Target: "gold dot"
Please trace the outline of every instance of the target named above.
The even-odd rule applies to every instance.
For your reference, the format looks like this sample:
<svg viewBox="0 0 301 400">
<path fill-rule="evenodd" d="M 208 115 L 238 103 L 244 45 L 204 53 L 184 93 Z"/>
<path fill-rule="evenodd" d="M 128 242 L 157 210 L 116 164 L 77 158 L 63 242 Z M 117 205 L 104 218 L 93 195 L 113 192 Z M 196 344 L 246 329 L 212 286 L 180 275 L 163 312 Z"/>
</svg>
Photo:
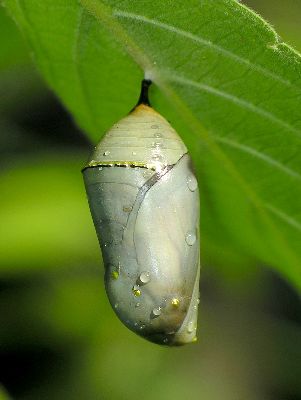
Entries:
<svg viewBox="0 0 301 400">
<path fill-rule="evenodd" d="M 114 269 L 111 273 L 111 275 L 112 279 L 117 280 L 119 276 L 119 272 L 115 270 Z"/>
<path fill-rule="evenodd" d="M 173 298 L 171 301 L 171 303 L 174 308 L 178 308 L 180 303 L 180 302 L 177 298 Z"/>
<path fill-rule="evenodd" d="M 197 337 L 196 336 L 192 339 L 192 343 L 198 342 L 197 341 Z"/>
<path fill-rule="evenodd" d="M 132 291 L 134 295 L 135 296 L 137 297 L 141 296 L 141 290 L 139 288 L 135 287 L 134 288 L 133 286 Z"/>
</svg>

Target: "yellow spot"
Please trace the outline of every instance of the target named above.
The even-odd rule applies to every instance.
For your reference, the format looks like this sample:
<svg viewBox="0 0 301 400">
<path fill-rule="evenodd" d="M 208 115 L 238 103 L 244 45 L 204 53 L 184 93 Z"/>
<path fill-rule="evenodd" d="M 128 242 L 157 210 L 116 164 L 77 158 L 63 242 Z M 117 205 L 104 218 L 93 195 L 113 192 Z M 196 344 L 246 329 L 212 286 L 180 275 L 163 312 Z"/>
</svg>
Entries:
<svg viewBox="0 0 301 400">
<path fill-rule="evenodd" d="M 111 273 L 111 275 L 112 279 L 117 280 L 119 276 L 119 272 L 115 270 L 114 269 Z"/>
<path fill-rule="evenodd" d="M 177 298 L 173 298 L 171 301 L 171 303 L 174 308 L 178 308 L 180 303 L 180 302 Z"/>
<path fill-rule="evenodd" d="M 197 337 L 196 336 L 192 339 L 192 343 L 198 342 L 197 341 Z"/>
<path fill-rule="evenodd" d="M 134 296 L 138 297 L 141 296 L 141 290 L 138 288 L 134 287 L 133 286 L 132 291 L 134 295 Z"/>
</svg>

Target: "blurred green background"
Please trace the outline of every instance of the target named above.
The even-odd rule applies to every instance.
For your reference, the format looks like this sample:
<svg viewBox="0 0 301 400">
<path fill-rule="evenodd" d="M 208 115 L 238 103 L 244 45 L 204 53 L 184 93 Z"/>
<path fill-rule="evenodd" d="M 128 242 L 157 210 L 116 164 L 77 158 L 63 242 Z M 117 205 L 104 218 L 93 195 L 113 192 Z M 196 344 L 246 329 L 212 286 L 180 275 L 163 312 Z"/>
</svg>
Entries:
<svg viewBox="0 0 301 400">
<path fill-rule="evenodd" d="M 0 340 L 1 370 L 0 399 L 166 399 L 179 400 L 188 397 L 193 399 L 212 400 L 256 399 L 291 400 L 301 399 L 301 308 L 298 294 L 283 279 L 261 265 L 249 267 L 242 262 L 230 268 L 221 261 L 218 265 L 203 265 L 201 281 L 201 304 L 199 320 L 198 344 L 178 348 L 164 348 L 147 342 L 128 331 L 115 316 L 105 295 L 101 257 L 86 199 L 80 170 L 90 151 L 91 145 L 43 82 L 31 62 L 28 50 L 14 24 L 0 7 L 0 137 L 1 165 L 0 194 Z M 301 1 L 250 0 L 245 2 L 271 22 L 283 39 L 301 51 Z"/>
</svg>

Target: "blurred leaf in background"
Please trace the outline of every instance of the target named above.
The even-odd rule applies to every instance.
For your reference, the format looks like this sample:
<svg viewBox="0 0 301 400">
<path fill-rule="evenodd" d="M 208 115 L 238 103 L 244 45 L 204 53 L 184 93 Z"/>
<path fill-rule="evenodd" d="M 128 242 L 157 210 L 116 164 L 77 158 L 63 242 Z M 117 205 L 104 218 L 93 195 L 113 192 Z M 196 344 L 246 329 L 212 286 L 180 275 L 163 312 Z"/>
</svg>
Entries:
<svg viewBox="0 0 301 400">
<path fill-rule="evenodd" d="M 292 226 L 285 228 L 277 218 L 273 220 L 288 243 L 284 249 L 254 204 L 254 199 L 239 186 L 206 140 L 207 134 L 221 135 L 231 143 L 236 139 L 244 140 L 240 150 L 221 141 L 222 149 L 257 194 L 294 212 L 294 217 L 300 216 L 299 179 L 260 158 L 256 152 L 265 152 L 289 169 L 299 172 L 298 137 L 277 126 L 252 118 L 242 130 L 240 121 L 250 117 L 249 109 L 240 114 L 233 104 L 228 106 L 204 92 L 197 93 L 173 82 L 176 94 L 184 98 L 190 110 L 201 119 L 200 138 L 164 96 L 165 82 L 152 90 L 152 101 L 182 134 L 196 161 L 202 189 L 203 269 L 201 287 L 202 304 L 198 345 L 175 349 L 165 349 L 146 342 L 127 331 L 115 317 L 105 296 L 99 250 L 85 196 L 80 170 L 89 153 L 91 144 L 72 122 L 70 117 L 43 83 L 29 57 L 29 48 L 51 87 L 59 94 L 87 134 L 96 141 L 110 125 L 128 112 L 136 100 L 142 73 L 133 60 L 128 57 L 106 24 L 93 18 L 74 2 L 40 2 L 27 0 L 22 2 L 6 1 L 30 43 L 28 48 L 4 9 L 0 9 L 0 142 L 1 146 L 0 215 L 0 305 L 1 381 L 3 385 L 3 398 L 25 399 L 128 399 L 139 396 L 149 399 L 182 399 L 187 396 L 204 399 L 301 399 L 300 364 L 301 356 L 300 311 L 299 296 L 281 278 L 264 267 L 274 266 L 299 287 L 300 265 L 289 254 L 300 254 L 300 235 Z M 271 78 L 254 85 L 256 72 L 225 60 L 209 48 L 201 48 L 175 33 L 167 32 L 142 21 L 127 20 L 119 14 L 119 21 L 159 68 L 168 67 L 181 74 L 188 68 L 182 57 L 190 60 L 189 69 L 208 85 L 239 96 L 247 94 L 262 107 L 267 107 L 299 130 L 297 94 L 290 89 L 283 94 L 280 83 L 272 85 Z M 201 29 L 207 40 L 227 47 L 230 38 L 244 58 L 254 53 L 258 65 L 280 71 L 284 80 L 293 79 L 298 85 L 297 67 L 292 59 L 285 69 L 277 54 L 261 51 L 268 35 L 266 29 L 254 16 L 254 28 L 243 24 L 251 18 L 247 11 L 236 18 L 240 33 L 234 40 L 231 21 L 233 9 L 217 8 L 215 18 L 208 14 L 207 24 L 199 28 L 197 11 L 187 22 L 189 29 Z M 265 1 L 249 3 L 264 15 L 291 44 L 300 44 L 301 26 L 292 22 L 301 10 L 301 3 Z M 163 22 L 171 25 L 165 3 L 148 9 L 143 2 L 131 2 L 157 17 L 161 6 Z M 173 17 L 180 22 L 183 6 L 175 3 Z M 131 4 L 119 2 L 119 7 L 131 12 Z M 256 153 L 240 152 L 246 147 L 255 147 Z M 168 50 L 174 46 L 181 50 L 182 56 Z M 202 105 L 200 111 L 195 108 L 195 101 Z M 217 1 L 222 6 L 232 2 Z"/>
</svg>

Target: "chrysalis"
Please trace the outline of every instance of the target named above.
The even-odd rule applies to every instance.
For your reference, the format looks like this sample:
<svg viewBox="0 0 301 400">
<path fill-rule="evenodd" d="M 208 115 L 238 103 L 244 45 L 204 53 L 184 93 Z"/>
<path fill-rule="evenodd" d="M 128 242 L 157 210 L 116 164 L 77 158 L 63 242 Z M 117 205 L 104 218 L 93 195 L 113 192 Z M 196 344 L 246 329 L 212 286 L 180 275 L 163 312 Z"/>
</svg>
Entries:
<svg viewBox="0 0 301 400">
<path fill-rule="evenodd" d="M 179 345 L 196 341 L 196 334 L 199 288 L 199 196 L 197 180 L 194 174 L 190 157 L 182 140 L 168 122 L 149 105 L 148 90 L 151 81 L 143 79 L 140 98 L 137 105 L 131 112 L 112 127 L 96 147 L 87 165 L 83 170 L 84 179 L 91 212 L 102 252 L 105 268 L 105 286 L 111 305 L 122 322 L 134 332 L 155 343 L 169 345 Z"/>
</svg>

